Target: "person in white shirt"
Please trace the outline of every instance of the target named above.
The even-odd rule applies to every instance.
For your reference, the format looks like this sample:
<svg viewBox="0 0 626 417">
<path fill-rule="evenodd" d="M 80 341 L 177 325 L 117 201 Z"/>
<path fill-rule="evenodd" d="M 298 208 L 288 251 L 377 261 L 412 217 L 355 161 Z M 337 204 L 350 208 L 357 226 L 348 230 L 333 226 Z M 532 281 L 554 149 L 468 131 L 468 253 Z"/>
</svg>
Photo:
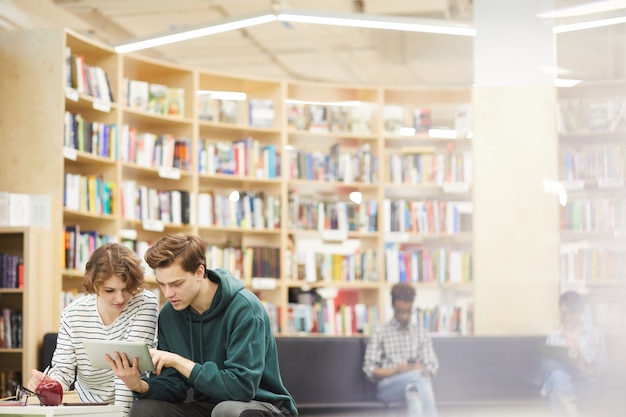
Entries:
<svg viewBox="0 0 626 417">
<path fill-rule="evenodd" d="M 83 283 L 87 296 L 77 299 L 64 309 L 61 315 L 56 348 L 53 355 L 50 371 L 45 376 L 40 370 L 32 370 L 32 376 L 27 385 L 28 390 L 35 391 L 40 381 L 51 379 L 59 381 L 65 391 L 73 384 L 81 402 L 113 402 L 124 407 L 124 416 L 134 401 L 133 393 L 116 377 L 111 369 L 97 369 L 91 366 L 82 343 L 86 340 L 109 340 L 146 342 L 151 347 L 156 346 L 156 332 L 158 313 L 158 304 L 157 297 L 147 289 L 144 280 L 144 271 L 140 260 L 129 248 L 117 243 L 108 243 L 95 250 L 87 262 Z"/>
</svg>

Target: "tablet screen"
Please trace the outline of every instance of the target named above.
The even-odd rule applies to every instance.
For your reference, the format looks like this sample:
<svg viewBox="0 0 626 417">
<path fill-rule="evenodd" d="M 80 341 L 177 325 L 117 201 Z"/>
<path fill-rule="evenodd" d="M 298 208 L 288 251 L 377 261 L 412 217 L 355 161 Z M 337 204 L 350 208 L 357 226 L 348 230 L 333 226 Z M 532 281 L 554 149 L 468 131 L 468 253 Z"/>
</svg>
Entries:
<svg viewBox="0 0 626 417">
<path fill-rule="evenodd" d="M 147 343 L 143 342 L 116 341 L 96 340 L 84 340 L 83 344 L 88 357 L 93 367 L 104 369 L 110 369 L 110 366 L 105 357 L 106 353 L 114 359 L 115 352 L 125 353 L 131 362 L 136 356 L 139 360 L 139 371 L 155 371 L 154 365 L 150 356 Z"/>
</svg>

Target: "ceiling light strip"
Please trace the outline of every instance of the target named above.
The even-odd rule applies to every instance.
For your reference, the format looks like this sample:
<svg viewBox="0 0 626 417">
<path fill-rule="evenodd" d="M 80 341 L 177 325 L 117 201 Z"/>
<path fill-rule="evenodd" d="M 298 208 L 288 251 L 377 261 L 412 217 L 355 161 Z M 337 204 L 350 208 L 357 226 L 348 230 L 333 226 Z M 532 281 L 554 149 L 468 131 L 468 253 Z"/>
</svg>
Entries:
<svg viewBox="0 0 626 417">
<path fill-rule="evenodd" d="M 605 0 L 603 1 L 595 1 L 574 6 L 544 12 L 537 14 L 538 17 L 543 18 L 559 18 L 579 16 L 587 15 L 617 10 L 626 8 L 626 0 Z"/>
<path fill-rule="evenodd" d="M 406 18 L 397 16 L 379 16 L 367 14 L 351 13 L 338 13 L 328 14 L 312 11 L 289 10 L 276 13 L 259 13 L 237 18 L 228 19 L 214 24 L 169 34 L 144 38 L 114 47 L 117 53 L 126 53 L 165 45 L 192 39 L 245 28 L 272 22 L 277 20 L 285 22 L 319 24 L 375 29 L 379 29 L 467 36 L 476 36 L 476 30 L 470 26 L 454 22 L 442 21 L 431 19 Z"/>
<path fill-rule="evenodd" d="M 332 25 L 337 26 L 404 31 L 467 36 L 476 36 L 476 30 L 469 26 L 457 23 L 427 19 L 405 18 L 397 16 L 379 16 L 367 14 L 352 13 L 338 14 L 340 13 L 326 14 L 317 12 L 289 10 L 279 12 L 277 16 L 277 20 L 287 22 Z"/>
<path fill-rule="evenodd" d="M 626 23 L 626 15 L 621 17 L 584 22 L 555 26 L 552 31 L 556 34 L 564 33 L 581 30 L 597 28 L 602 27 L 619 24 Z"/>
<path fill-rule="evenodd" d="M 275 21 L 277 17 L 273 14 L 264 14 L 260 15 L 256 14 L 245 18 L 231 19 L 212 25 L 176 33 L 140 40 L 115 47 L 115 51 L 119 53 L 126 53 L 192 39 L 244 28 L 250 27 Z"/>
</svg>

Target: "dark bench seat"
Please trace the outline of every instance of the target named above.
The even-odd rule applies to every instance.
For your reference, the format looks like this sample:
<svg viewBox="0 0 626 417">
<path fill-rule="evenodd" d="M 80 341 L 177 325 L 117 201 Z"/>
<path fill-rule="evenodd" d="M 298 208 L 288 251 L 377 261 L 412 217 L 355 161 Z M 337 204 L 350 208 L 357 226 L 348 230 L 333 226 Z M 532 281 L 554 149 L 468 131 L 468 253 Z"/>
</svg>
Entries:
<svg viewBox="0 0 626 417">
<path fill-rule="evenodd" d="M 545 342 L 545 336 L 501 337 L 434 337 L 433 342 L 441 364 L 438 373 L 433 382 L 437 403 L 444 405 L 497 402 L 505 403 L 531 401 L 543 401 L 539 394 L 541 381 L 539 358 L 541 347 Z M 361 367 L 366 345 L 366 338 L 322 337 L 277 337 L 280 364 L 283 381 L 296 400 L 300 408 L 319 407 L 367 406 L 383 406 L 377 399 L 374 385 L 363 374 Z"/>
</svg>

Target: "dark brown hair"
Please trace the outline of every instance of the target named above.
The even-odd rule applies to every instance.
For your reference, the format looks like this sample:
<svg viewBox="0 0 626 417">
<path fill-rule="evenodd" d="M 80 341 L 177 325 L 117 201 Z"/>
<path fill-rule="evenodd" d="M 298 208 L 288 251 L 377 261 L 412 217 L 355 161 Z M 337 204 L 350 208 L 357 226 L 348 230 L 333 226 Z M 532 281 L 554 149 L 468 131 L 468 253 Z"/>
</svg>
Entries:
<svg viewBox="0 0 626 417">
<path fill-rule="evenodd" d="M 580 313 L 584 311 L 586 305 L 586 301 L 584 296 L 577 292 L 573 291 L 567 291 L 562 294 L 559 299 L 559 306 L 563 306 L 569 309 L 570 311 Z"/>
<path fill-rule="evenodd" d="M 411 285 L 407 283 L 397 283 L 391 288 L 392 305 L 397 301 L 411 302 L 411 304 L 414 300 L 416 293 L 415 289 Z"/>
<path fill-rule="evenodd" d="M 169 234 L 163 237 L 147 250 L 144 257 L 149 266 L 153 269 L 170 267 L 175 262 L 179 264 L 184 271 L 194 273 L 200 265 L 204 266 L 206 275 L 206 245 L 200 237 L 194 235 L 178 233 L 179 234 Z"/>
<path fill-rule="evenodd" d="M 144 270 L 139 259 L 130 249 L 123 245 L 118 243 L 107 243 L 94 251 L 87 262 L 83 282 L 84 289 L 89 293 L 98 293 L 105 281 L 115 276 L 119 277 L 126 285 L 126 289 L 130 294 L 135 294 L 146 288 L 144 280 Z"/>
</svg>

